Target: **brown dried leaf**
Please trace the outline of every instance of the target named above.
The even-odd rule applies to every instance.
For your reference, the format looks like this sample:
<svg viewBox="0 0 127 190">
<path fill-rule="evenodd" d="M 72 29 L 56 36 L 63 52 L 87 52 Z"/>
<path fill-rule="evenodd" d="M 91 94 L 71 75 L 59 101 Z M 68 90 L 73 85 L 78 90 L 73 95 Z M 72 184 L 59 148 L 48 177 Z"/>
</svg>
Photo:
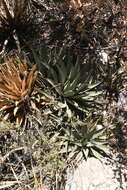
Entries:
<svg viewBox="0 0 127 190">
<path fill-rule="evenodd" d="M 82 5 L 81 1 L 79 0 L 71 0 L 70 3 L 69 7 L 75 9 L 76 8 L 80 8 Z"/>
</svg>

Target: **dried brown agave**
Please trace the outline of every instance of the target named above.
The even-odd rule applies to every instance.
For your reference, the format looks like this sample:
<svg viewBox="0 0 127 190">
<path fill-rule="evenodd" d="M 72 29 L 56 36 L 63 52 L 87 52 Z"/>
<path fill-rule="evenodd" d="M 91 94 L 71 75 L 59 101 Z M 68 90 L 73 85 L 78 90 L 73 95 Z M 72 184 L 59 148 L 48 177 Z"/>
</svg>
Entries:
<svg viewBox="0 0 127 190">
<path fill-rule="evenodd" d="M 31 30 L 32 25 L 34 18 L 34 13 L 33 15 L 31 0 L 1 0 L 0 3 L 0 31 L 1 35 L 0 40 L 0 44 L 2 48 L 1 54 L 5 52 L 6 47 L 9 42 L 13 43 L 13 40 L 16 45 L 19 51 L 20 51 L 20 44 L 21 38 L 23 41 L 24 36 L 27 36 L 27 41 L 28 39 L 28 35 L 27 35 L 28 33 L 30 37 L 31 35 L 31 34 L 33 30 Z"/>
<path fill-rule="evenodd" d="M 38 92 L 41 87 L 38 79 L 37 70 L 35 64 L 29 72 L 26 67 L 26 62 L 19 59 L 8 59 L 5 63 L 0 66 L 0 111 L 2 111 L 5 120 L 16 121 L 17 124 L 21 125 L 24 120 L 27 113 L 32 111 L 32 109 L 37 109 L 36 104 L 43 103 L 43 104 L 50 103 L 46 100 L 39 98 L 38 93 Z"/>
</svg>

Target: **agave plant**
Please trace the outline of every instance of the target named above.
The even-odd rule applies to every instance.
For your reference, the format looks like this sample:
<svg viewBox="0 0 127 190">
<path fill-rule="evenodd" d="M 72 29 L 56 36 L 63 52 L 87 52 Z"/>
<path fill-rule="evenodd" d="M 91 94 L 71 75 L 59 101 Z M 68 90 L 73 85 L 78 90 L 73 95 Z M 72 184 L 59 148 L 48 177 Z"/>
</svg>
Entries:
<svg viewBox="0 0 127 190">
<path fill-rule="evenodd" d="M 39 104 L 44 104 L 49 103 L 48 100 L 40 98 L 39 93 L 40 88 L 43 88 L 39 80 L 38 73 L 36 66 L 34 65 L 30 71 L 27 69 L 27 65 L 25 60 L 22 60 L 18 58 L 13 59 L 9 58 L 5 63 L 0 65 L 0 111 L 2 111 L 5 120 L 17 121 L 15 122 L 20 125 L 23 123 L 23 122 L 28 112 L 32 112 L 33 109 L 38 110 L 36 105 Z"/>
<path fill-rule="evenodd" d="M 90 110 L 90 109 L 94 107 L 94 102 L 98 95 L 102 93 L 100 90 L 97 90 L 98 85 L 99 87 L 100 82 L 93 82 L 91 74 L 84 71 L 82 63 L 81 65 L 79 58 L 76 62 L 77 63 L 69 62 L 64 58 L 60 58 L 56 63 L 49 64 L 47 67 L 48 72 L 48 76 L 43 80 L 47 83 L 46 84 L 50 85 L 52 90 L 57 94 L 56 96 L 57 100 L 61 102 L 68 107 L 70 111 L 74 111 L 77 110 L 83 112 L 87 114 Z"/>
<path fill-rule="evenodd" d="M 30 0 L 1 0 L 0 3 L 0 32 L 1 34 L 0 41 L 2 49 L 2 52 L 0 53 L 3 53 L 9 41 L 10 42 L 15 41 L 16 45 L 20 51 L 20 41 L 23 41 L 24 37 L 27 36 L 27 41 L 32 32 L 28 33 L 28 30 L 31 30 L 32 25 L 31 24 L 33 16 L 32 12 L 30 8 Z"/>
<path fill-rule="evenodd" d="M 68 159 L 75 159 L 77 162 L 84 158 L 86 159 L 90 156 L 93 156 L 99 158 L 108 152 L 108 148 L 106 146 L 106 139 L 105 132 L 104 128 L 100 129 L 97 129 L 98 120 L 93 122 L 93 119 L 90 117 L 86 117 L 88 118 L 84 121 L 77 120 L 73 119 L 69 125 L 65 127 L 63 127 L 63 135 L 60 136 L 61 142 L 61 153 L 67 154 L 68 155 Z"/>
</svg>

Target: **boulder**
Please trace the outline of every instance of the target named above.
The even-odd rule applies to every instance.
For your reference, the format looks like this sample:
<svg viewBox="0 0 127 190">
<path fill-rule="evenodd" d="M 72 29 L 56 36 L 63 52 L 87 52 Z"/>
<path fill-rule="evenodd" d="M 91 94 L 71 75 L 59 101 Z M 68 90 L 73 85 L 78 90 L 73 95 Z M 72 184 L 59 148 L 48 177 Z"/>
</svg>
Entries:
<svg viewBox="0 0 127 190">
<path fill-rule="evenodd" d="M 126 167 L 119 163 L 119 159 L 105 159 L 105 158 L 98 160 L 100 159 L 92 158 L 88 158 L 87 162 L 86 160 L 82 161 L 76 169 L 72 170 L 68 170 L 66 187 L 65 186 L 65 190 L 127 190 L 127 171 Z"/>
</svg>

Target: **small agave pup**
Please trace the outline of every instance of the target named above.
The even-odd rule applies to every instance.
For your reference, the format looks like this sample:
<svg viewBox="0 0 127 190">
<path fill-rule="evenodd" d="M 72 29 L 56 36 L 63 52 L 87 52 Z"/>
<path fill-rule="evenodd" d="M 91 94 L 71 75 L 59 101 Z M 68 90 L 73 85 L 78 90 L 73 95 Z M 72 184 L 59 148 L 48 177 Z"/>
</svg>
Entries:
<svg viewBox="0 0 127 190">
<path fill-rule="evenodd" d="M 93 156 L 97 158 L 99 158 L 108 153 L 109 149 L 109 148 L 107 145 L 106 139 L 105 130 L 104 128 L 98 129 L 97 130 L 97 126 L 99 119 L 96 121 L 95 122 L 92 118 L 90 114 L 84 121 L 81 121 L 76 118 L 73 118 L 70 123 L 66 128 L 63 126 L 64 136 L 60 136 L 61 142 L 61 153 L 67 154 L 69 159 L 70 159 L 74 158 L 76 162 L 78 162 L 83 159 L 87 159 L 89 156 Z"/>
<path fill-rule="evenodd" d="M 5 63 L 0 66 L 0 111 L 2 111 L 5 120 L 16 121 L 17 125 L 21 125 L 25 119 L 27 113 L 30 113 L 33 109 L 37 110 L 37 104 L 44 104 L 48 103 L 48 100 L 41 99 L 38 92 L 41 87 L 40 83 L 38 79 L 37 70 L 36 66 L 34 65 L 30 71 L 27 70 L 26 63 L 24 60 L 16 59 L 8 59 Z"/>
</svg>

